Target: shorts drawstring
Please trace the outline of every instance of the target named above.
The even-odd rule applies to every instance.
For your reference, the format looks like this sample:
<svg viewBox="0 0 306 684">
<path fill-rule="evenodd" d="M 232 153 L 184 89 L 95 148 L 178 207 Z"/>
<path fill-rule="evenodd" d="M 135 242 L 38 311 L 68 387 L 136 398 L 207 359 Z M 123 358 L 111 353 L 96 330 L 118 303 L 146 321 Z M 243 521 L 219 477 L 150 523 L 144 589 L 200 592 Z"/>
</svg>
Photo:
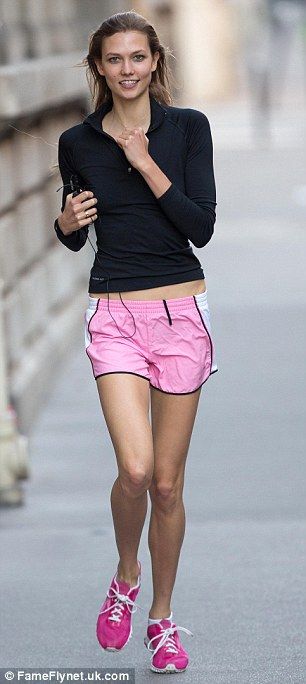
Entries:
<svg viewBox="0 0 306 684">
<path fill-rule="evenodd" d="M 167 304 L 167 303 L 165 299 L 161 300 L 163 301 L 167 314 L 170 326 L 171 324 L 172 326 L 172 321 L 169 310 Z"/>
<path fill-rule="evenodd" d="M 118 330 L 123 338 L 130 338 L 134 336 L 136 332 L 136 326 L 135 319 L 133 315 L 133 314 L 124 303 L 121 297 L 121 292 L 119 292 L 120 299 L 122 303 L 132 316 L 134 323 L 134 327 L 135 329 L 132 335 L 126 336 L 121 333 L 116 322 L 111 313 L 109 307 L 109 292 L 108 287 L 109 281 L 111 278 L 108 274 L 107 280 L 107 284 L 108 302 L 108 310 L 112 318 L 116 325 Z"/>
<path fill-rule="evenodd" d="M 134 323 L 134 331 L 132 335 L 122 335 L 122 334 L 118 327 L 117 323 L 114 318 L 110 310 L 109 303 L 109 282 L 111 279 L 111 277 L 108 273 L 106 279 L 107 280 L 107 284 L 108 304 L 108 311 L 110 315 L 115 323 L 118 330 L 121 336 L 126 339 L 126 338 L 130 338 L 134 336 L 136 332 L 136 326 L 135 319 L 132 312 L 130 311 L 123 301 L 121 296 L 121 292 L 119 292 L 120 299 L 122 303 L 132 316 Z M 90 240 L 89 235 L 87 237 L 96 255 L 96 257 L 99 262 L 99 257 L 98 253 L 95 249 Z"/>
</svg>

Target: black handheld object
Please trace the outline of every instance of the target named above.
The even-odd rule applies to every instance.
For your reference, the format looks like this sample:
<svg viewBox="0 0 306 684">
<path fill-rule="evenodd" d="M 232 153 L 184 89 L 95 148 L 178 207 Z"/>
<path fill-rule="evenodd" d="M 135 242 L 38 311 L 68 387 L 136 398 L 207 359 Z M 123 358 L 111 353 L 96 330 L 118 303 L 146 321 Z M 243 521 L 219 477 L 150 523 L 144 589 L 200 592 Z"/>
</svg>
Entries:
<svg viewBox="0 0 306 684">
<path fill-rule="evenodd" d="M 73 198 L 74 197 L 81 193 L 83 190 L 80 185 L 79 180 L 77 175 L 71 175 L 70 180 L 70 185 L 72 193 Z"/>
</svg>

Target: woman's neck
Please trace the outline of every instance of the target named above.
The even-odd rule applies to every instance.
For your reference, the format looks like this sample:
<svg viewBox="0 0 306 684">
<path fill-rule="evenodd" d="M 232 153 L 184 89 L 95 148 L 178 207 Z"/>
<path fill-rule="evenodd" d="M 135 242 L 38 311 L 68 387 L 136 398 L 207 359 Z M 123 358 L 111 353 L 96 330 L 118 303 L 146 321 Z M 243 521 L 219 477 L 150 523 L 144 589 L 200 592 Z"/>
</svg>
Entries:
<svg viewBox="0 0 306 684">
<path fill-rule="evenodd" d="M 125 127 L 129 129 L 146 124 L 150 119 L 151 112 L 149 95 L 144 92 L 144 96 L 140 97 L 135 100 L 126 101 L 121 98 L 113 97 L 113 106 L 111 112 L 110 110 L 111 119 L 114 125 Z"/>
</svg>

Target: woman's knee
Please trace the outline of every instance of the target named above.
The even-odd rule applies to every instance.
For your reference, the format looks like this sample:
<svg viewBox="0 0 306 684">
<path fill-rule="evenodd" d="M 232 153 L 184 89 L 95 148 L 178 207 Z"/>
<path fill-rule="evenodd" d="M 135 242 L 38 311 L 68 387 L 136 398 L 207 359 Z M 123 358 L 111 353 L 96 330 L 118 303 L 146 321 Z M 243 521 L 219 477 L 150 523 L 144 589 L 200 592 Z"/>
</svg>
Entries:
<svg viewBox="0 0 306 684">
<path fill-rule="evenodd" d="M 170 511 L 182 502 L 183 486 L 183 480 L 168 480 L 162 479 L 160 480 L 153 480 L 149 491 L 151 500 L 153 505 L 165 511 Z"/>
<path fill-rule="evenodd" d="M 124 493 L 125 494 L 130 497 L 135 498 L 139 496 L 149 489 L 152 478 L 152 469 L 150 466 L 140 465 L 136 462 L 134 463 L 130 463 L 120 469 L 119 474 L 119 479 L 121 487 Z"/>
</svg>

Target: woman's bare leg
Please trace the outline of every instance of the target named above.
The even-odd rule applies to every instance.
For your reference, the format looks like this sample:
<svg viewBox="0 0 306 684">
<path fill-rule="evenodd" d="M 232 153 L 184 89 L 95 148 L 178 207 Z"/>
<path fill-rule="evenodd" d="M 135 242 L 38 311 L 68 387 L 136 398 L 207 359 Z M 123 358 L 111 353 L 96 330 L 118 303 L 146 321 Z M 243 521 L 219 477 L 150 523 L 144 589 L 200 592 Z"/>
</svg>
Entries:
<svg viewBox="0 0 306 684">
<path fill-rule="evenodd" d="M 119 579 L 124 580 L 132 586 L 136 585 L 139 572 L 137 561 L 137 556 L 141 535 L 147 512 L 147 490 L 138 496 L 130 497 L 123 490 L 118 477 L 114 483 L 111 493 L 111 504 L 117 547 L 120 559 L 118 565 L 118 575 Z"/>
<path fill-rule="evenodd" d="M 153 600 L 149 614 L 150 618 L 156 618 L 168 617 L 171 612 L 171 598 L 175 581 L 181 548 L 185 532 L 185 511 L 182 496 L 183 490 L 185 465 L 201 390 L 187 395 L 171 395 L 152 389 L 152 426 L 154 450 L 154 469 L 152 483 L 149 490 L 152 504 L 148 538 L 152 564 L 153 590 Z"/>
<path fill-rule="evenodd" d="M 153 448 L 152 433 L 148 415 L 149 409 L 149 385 L 148 381 L 135 375 L 126 373 L 110 373 L 97 379 L 98 390 L 102 409 L 114 448 L 119 472 L 111 491 L 111 504 L 117 548 L 119 553 L 118 576 L 133 586 L 137 583 L 139 570 L 137 562 L 137 556 L 141 535 L 147 512 L 147 491 L 151 481 L 153 469 Z"/>
</svg>

